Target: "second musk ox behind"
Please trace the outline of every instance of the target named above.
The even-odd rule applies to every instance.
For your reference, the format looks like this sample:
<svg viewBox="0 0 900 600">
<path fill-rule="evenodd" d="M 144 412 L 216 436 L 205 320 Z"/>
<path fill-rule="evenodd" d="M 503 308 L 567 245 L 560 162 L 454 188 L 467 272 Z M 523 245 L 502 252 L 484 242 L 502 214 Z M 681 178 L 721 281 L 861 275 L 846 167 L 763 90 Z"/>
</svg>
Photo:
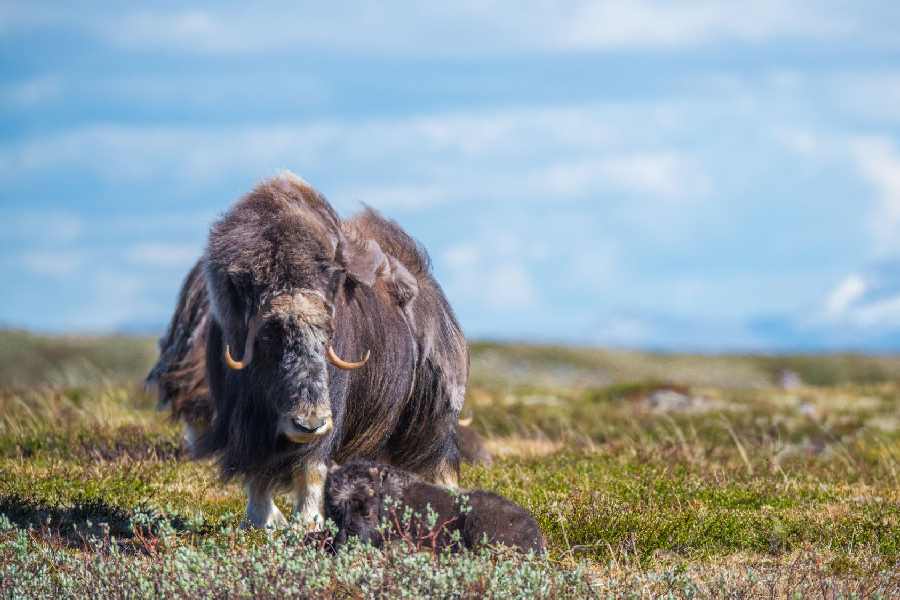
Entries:
<svg viewBox="0 0 900 600">
<path fill-rule="evenodd" d="M 400 539 L 421 548 L 431 548 L 437 551 L 476 548 L 483 544 L 502 544 L 525 552 L 532 551 L 539 554 L 544 553 L 544 540 L 538 524 L 525 509 L 506 499 L 490 492 L 477 490 L 462 492 L 455 492 L 420 480 L 410 473 L 389 466 L 366 461 L 353 461 L 343 466 L 330 468 L 325 492 L 326 516 L 338 526 L 334 545 L 339 548 L 351 536 L 380 548 L 386 539 Z"/>
<path fill-rule="evenodd" d="M 170 328 L 161 341 L 161 356 L 147 380 L 159 386 L 160 400 L 188 422 L 188 442 L 195 457 L 217 457 L 224 478 L 242 477 L 248 493 L 247 520 L 253 526 L 279 526 L 286 521 L 273 502 L 274 493 L 291 490 L 295 496 L 295 508 L 308 523 L 321 523 L 326 464 L 357 458 L 375 459 L 402 467 L 441 485 L 456 485 L 459 461 L 456 430 L 468 375 L 468 356 L 464 337 L 442 292 L 432 276 L 426 252 L 395 223 L 370 210 L 342 221 L 323 197 L 299 177 L 287 173 L 265 182 L 239 201 L 211 228 L 206 253 L 186 279 Z"/>
</svg>

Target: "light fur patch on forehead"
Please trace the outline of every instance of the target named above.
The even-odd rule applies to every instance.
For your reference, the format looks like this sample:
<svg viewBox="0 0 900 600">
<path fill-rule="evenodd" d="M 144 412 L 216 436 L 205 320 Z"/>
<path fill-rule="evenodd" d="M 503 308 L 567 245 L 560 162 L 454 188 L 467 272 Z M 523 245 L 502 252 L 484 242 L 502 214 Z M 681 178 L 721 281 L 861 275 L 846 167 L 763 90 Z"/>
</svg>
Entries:
<svg viewBox="0 0 900 600">
<path fill-rule="evenodd" d="M 331 315 L 323 296 L 316 291 L 305 291 L 292 294 L 282 294 L 275 297 L 270 301 L 268 314 L 282 318 L 295 317 L 314 326 L 325 326 L 330 322 Z"/>
</svg>

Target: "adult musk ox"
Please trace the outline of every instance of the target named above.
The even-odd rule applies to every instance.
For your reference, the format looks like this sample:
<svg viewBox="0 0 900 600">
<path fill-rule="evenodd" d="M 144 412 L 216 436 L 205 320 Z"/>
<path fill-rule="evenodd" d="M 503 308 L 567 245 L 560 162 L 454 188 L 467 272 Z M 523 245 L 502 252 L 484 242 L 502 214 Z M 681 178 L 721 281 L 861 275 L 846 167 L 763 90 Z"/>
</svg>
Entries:
<svg viewBox="0 0 900 600">
<path fill-rule="evenodd" d="M 431 274 L 427 253 L 397 225 L 370 209 L 342 221 L 322 195 L 297 176 L 286 173 L 263 183 L 240 200 L 211 229 L 205 254 L 186 279 L 169 329 L 162 339 L 160 359 L 147 379 L 159 386 L 160 400 L 188 422 L 188 437 L 194 457 L 217 457 L 223 478 L 242 477 L 248 493 L 247 522 L 254 526 L 279 526 L 285 519 L 273 503 L 274 494 L 287 490 L 295 494 L 295 509 L 307 523 L 320 522 L 323 514 L 323 489 L 327 464 L 357 458 L 375 459 L 401 467 L 442 485 L 456 485 L 459 459 L 455 430 L 468 376 L 468 356 L 464 337 L 441 290 Z"/>
</svg>

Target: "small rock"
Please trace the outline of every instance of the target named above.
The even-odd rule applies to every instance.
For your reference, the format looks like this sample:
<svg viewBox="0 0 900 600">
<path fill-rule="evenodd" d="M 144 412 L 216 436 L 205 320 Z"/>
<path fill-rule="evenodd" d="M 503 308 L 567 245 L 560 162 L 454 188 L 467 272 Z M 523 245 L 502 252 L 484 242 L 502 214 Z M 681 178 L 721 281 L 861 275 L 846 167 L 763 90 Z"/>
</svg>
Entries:
<svg viewBox="0 0 900 600">
<path fill-rule="evenodd" d="M 646 400 L 647 404 L 652 410 L 660 412 L 670 412 L 685 411 L 694 407 L 695 403 L 693 396 L 669 389 L 659 389 L 648 395 Z"/>
<path fill-rule="evenodd" d="M 783 369 L 778 372 L 777 381 L 780 388 L 786 390 L 791 390 L 800 388 L 804 386 L 804 383 L 800 375 L 795 371 L 788 369 Z"/>
<path fill-rule="evenodd" d="M 801 414 L 812 419 L 817 419 L 819 415 L 819 411 L 815 405 L 808 402 L 804 402 L 799 405 L 798 409 Z"/>
</svg>

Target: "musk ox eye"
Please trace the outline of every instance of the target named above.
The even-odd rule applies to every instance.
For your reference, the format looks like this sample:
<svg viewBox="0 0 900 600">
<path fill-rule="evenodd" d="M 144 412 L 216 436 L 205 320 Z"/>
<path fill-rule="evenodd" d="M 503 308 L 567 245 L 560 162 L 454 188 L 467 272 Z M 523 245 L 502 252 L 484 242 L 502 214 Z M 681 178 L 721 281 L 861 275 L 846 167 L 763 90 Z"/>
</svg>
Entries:
<svg viewBox="0 0 900 600">
<path fill-rule="evenodd" d="M 257 340 L 261 350 L 270 353 L 274 352 L 280 349 L 280 336 L 276 328 L 272 324 L 268 324 L 263 327 L 257 335 Z"/>
</svg>

